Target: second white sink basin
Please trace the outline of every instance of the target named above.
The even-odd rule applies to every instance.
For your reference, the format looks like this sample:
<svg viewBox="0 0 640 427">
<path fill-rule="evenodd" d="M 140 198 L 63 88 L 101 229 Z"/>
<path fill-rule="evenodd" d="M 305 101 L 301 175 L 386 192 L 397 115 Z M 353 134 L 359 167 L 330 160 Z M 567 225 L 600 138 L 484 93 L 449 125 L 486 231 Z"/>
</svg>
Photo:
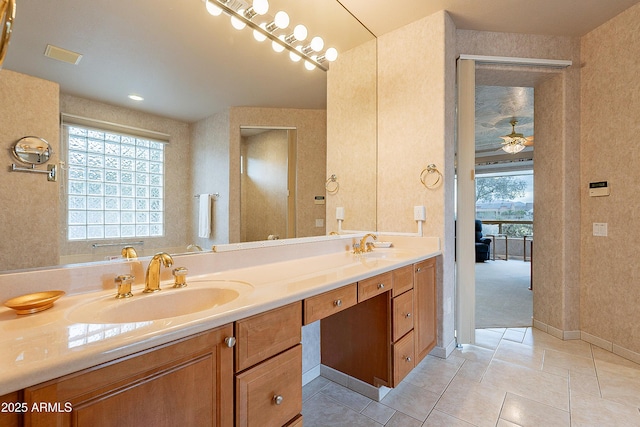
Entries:
<svg viewBox="0 0 640 427">
<path fill-rule="evenodd" d="M 178 289 L 166 288 L 156 293 L 147 294 L 134 292 L 134 296 L 126 299 L 116 299 L 112 296 L 95 299 L 79 306 L 71 311 L 66 317 L 73 322 L 103 324 L 141 322 L 175 317 L 203 311 L 229 303 L 238 298 L 243 290 L 252 289 L 251 285 L 243 282 L 221 281 L 197 281 L 193 283 L 200 286 L 190 286 Z"/>
</svg>

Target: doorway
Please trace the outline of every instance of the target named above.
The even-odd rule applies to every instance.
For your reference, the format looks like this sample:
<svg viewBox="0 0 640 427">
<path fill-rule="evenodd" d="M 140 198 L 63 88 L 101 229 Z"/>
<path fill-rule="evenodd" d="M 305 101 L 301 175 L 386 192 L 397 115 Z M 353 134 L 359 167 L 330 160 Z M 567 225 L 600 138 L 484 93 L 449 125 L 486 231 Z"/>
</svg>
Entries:
<svg viewBox="0 0 640 427">
<path fill-rule="evenodd" d="M 241 127 L 240 156 L 241 177 L 240 181 L 241 193 L 240 207 L 241 219 L 240 224 L 241 242 L 282 239 L 296 237 L 296 202 L 296 128 Z"/>
</svg>

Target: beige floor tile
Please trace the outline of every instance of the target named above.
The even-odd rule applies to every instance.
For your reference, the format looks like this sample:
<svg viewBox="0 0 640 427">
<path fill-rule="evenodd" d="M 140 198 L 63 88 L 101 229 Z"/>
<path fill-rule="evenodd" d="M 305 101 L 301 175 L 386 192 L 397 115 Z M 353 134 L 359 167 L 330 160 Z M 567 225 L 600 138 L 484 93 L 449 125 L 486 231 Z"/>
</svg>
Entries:
<svg viewBox="0 0 640 427">
<path fill-rule="evenodd" d="M 425 422 L 422 427 L 474 427 L 475 425 L 453 417 L 445 413 L 441 412 L 437 410 L 433 410 Z"/>
<path fill-rule="evenodd" d="M 541 369 L 543 365 L 544 351 L 527 345 L 506 340 L 502 340 L 496 350 L 494 355 L 494 359 L 498 359 L 515 364 L 520 365 L 534 369 Z"/>
<path fill-rule="evenodd" d="M 358 412 L 360 412 L 366 408 L 372 401 L 372 400 L 364 396 L 341 385 L 331 382 L 320 391 L 320 393 L 329 396 L 334 400 Z"/>
<path fill-rule="evenodd" d="M 379 427 L 383 425 L 376 422 L 367 416 L 360 414 L 330 398 L 330 397 L 322 393 L 318 393 L 304 403 L 302 412 L 304 419 L 304 427 Z"/>
<path fill-rule="evenodd" d="M 570 389 L 570 393 L 579 393 L 586 394 L 598 397 L 601 397 L 600 389 L 598 379 L 597 377 L 590 375 L 583 375 L 575 373 L 570 373 L 569 381 Z"/>
<path fill-rule="evenodd" d="M 600 427 L 605 426 L 610 427 L 621 426 L 619 427 L 640 426 L 640 413 L 637 407 L 625 405 L 601 398 L 584 394 L 576 393 L 572 393 L 571 398 L 571 415 L 572 427 L 588 427 L 586 426 Z"/>
<path fill-rule="evenodd" d="M 390 420 L 384 427 L 418 427 L 422 426 L 422 422 L 407 415 L 400 412 L 396 412 Z"/>
<path fill-rule="evenodd" d="M 456 418 L 481 427 L 488 426 L 495 427 L 505 395 L 505 392 L 486 385 L 481 384 L 461 378 L 456 377 L 451 383 L 436 405 L 435 409 Z"/>
<path fill-rule="evenodd" d="M 383 404 L 423 422 L 431 411 L 436 403 L 440 395 L 416 386 L 407 382 L 402 382 L 399 386 L 393 389 L 381 402 Z"/>
<path fill-rule="evenodd" d="M 417 386 L 438 394 L 442 394 L 448 385 L 466 360 L 455 356 L 444 359 L 431 356 L 427 356 L 404 380 Z"/>
<path fill-rule="evenodd" d="M 620 403 L 640 407 L 640 379 L 629 374 L 629 368 L 623 368 L 618 372 L 614 372 L 598 370 L 598 380 L 602 397 Z"/>
<path fill-rule="evenodd" d="M 504 419 L 499 419 L 497 425 L 496 423 L 496 427 L 523 427 L 509 421 L 503 420 Z M 549 427 L 548 425 L 547 427 Z"/>
<path fill-rule="evenodd" d="M 512 393 L 507 394 L 500 416 L 500 418 L 521 426 L 543 426 L 566 427 L 570 427 L 570 417 L 569 412 L 548 406 Z"/>
<path fill-rule="evenodd" d="M 610 364 L 622 366 L 634 369 L 640 369 L 640 365 L 630 360 L 625 359 L 618 355 L 595 346 L 592 346 L 593 359 L 597 362 L 606 362 Z"/>
<path fill-rule="evenodd" d="M 507 340 L 516 342 L 520 343 L 524 340 L 526 329 L 527 328 L 508 328 L 503 336 L 503 340 Z"/>
<path fill-rule="evenodd" d="M 457 378 L 462 378 L 479 383 L 480 383 L 490 363 L 489 361 L 471 361 L 467 360 L 458 371 L 456 375 Z"/>
<path fill-rule="evenodd" d="M 595 365 L 592 357 L 584 357 L 549 349 L 544 350 L 544 361 L 543 370 L 547 371 L 551 367 L 559 368 L 567 370 L 570 372 L 579 374 L 596 376 Z"/>
<path fill-rule="evenodd" d="M 329 380 L 323 377 L 318 377 L 313 380 L 305 385 L 302 390 L 303 396 L 303 402 L 317 393 L 331 382 Z"/>
<path fill-rule="evenodd" d="M 483 378 L 482 384 L 490 386 L 494 388 L 524 396 L 541 403 L 549 405 L 565 411 L 569 411 L 569 402 L 568 379 L 563 377 L 525 367 L 496 359 L 493 359 Z"/>
<path fill-rule="evenodd" d="M 463 358 L 469 361 L 483 361 L 488 364 L 491 360 L 493 358 L 494 352 L 493 350 L 478 346 L 470 344 L 464 344 L 461 349 L 457 347 L 452 354 L 458 357 Z"/>
<path fill-rule="evenodd" d="M 499 332 L 498 330 L 484 329 L 476 329 L 475 340 L 475 345 L 481 347 L 493 350 L 495 350 L 500 342 L 503 332 Z"/>
<path fill-rule="evenodd" d="M 377 422 L 381 424 L 385 425 L 396 412 L 395 410 L 378 402 L 372 401 L 361 413 L 367 416 Z"/>
<path fill-rule="evenodd" d="M 591 346 L 589 343 L 579 340 L 562 340 L 554 337 L 544 332 L 534 328 L 527 329 L 523 343 L 534 347 L 538 349 L 550 349 L 585 357 L 592 357 Z"/>
</svg>

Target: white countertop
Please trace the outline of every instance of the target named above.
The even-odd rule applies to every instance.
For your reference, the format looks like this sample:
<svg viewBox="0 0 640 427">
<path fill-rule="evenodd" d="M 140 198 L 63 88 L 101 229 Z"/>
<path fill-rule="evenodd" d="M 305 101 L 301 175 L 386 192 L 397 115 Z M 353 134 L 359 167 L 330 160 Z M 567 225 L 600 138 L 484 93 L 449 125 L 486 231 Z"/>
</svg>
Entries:
<svg viewBox="0 0 640 427">
<path fill-rule="evenodd" d="M 240 294 L 236 299 L 221 306 L 170 318 L 130 323 L 80 323 L 70 320 L 83 304 L 101 298 L 111 304 L 136 298 L 154 298 L 157 294 L 141 294 L 142 285 L 133 286 L 134 298 L 115 301 L 113 289 L 64 296 L 50 309 L 36 314 L 19 316 L 4 306 L 0 310 L 0 395 L 27 387 L 181 338 L 201 332 L 333 289 L 440 254 L 438 245 L 420 237 L 408 245 L 390 249 L 375 249 L 371 255 L 357 256 L 345 251 L 234 269 L 207 274 L 189 275 L 187 280 L 192 288 L 202 286 L 201 280 L 246 282 L 248 286 L 239 286 Z M 171 281 L 163 281 L 164 294 L 182 291 L 171 287 Z M 167 296 L 161 300 L 171 301 Z"/>
</svg>

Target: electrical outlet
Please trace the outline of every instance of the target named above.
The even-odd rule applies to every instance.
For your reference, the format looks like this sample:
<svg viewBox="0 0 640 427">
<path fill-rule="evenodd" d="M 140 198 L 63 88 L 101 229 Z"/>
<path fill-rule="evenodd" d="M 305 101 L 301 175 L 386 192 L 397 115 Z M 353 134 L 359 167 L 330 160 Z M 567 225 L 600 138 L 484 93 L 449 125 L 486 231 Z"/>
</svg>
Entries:
<svg viewBox="0 0 640 427">
<path fill-rule="evenodd" d="M 606 237 L 608 234 L 607 225 L 609 224 L 605 223 L 593 223 L 593 236 Z"/>
</svg>

